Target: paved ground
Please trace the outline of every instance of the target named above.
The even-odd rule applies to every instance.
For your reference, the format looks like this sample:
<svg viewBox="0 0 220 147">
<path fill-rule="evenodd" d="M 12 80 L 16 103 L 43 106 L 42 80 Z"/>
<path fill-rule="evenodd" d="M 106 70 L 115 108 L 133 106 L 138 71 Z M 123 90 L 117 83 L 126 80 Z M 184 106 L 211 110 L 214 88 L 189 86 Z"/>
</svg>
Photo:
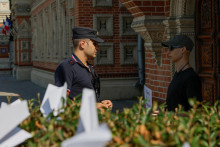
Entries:
<svg viewBox="0 0 220 147">
<path fill-rule="evenodd" d="M 20 95 L 23 99 L 28 99 L 37 98 L 37 94 L 40 93 L 40 98 L 42 102 L 42 100 L 46 89 L 39 86 L 29 81 L 19 80 L 17 80 L 10 75 L 0 75 L 0 92 L 5 92 L 16 93 Z M 113 103 L 113 111 L 115 111 L 118 109 L 121 111 L 125 107 L 129 108 L 132 107 L 135 102 L 137 102 L 137 100 L 114 100 Z M 4 96 L 0 96 L 0 103 L 3 102 L 7 102 L 7 98 Z M 11 100 L 11 102 L 15 101 L 18 97 L 12 97 Z"/>
</svg>

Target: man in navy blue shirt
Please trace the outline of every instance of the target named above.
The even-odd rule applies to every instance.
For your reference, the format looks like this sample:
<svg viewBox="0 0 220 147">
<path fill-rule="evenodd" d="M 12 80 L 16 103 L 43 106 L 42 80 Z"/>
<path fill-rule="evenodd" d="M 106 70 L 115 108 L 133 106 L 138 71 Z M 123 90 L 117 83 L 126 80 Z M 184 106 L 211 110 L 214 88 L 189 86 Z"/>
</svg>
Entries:
<svg viewBox="0 0 220 147">
<path fill-rule="evenodd" d="M 88 58 L 90 57 L 95 58 L 97 54 L 97 50 L 99 49 L 98 44 L 105 41 L 98 37 L 98 32 L 90 28 L 86 27 L 76 27 L 72 30 L 73 32 L 73 38 L 74 52 L 71 57 L 63 61 L 57 68 L 55 74 L 55 85 L 59 86 L 63 86 L 63 85 L 66 80 L 67 84 L 67 96 L 71 99 L 81 94 L 83 88 L 87 88 L 94 89 L 96 93 L 96 96 L 98 102 L 99 100 L 100 91 L 99 87 L 100 83 L 98 76 L 94 70 L 93 66 L 87 62 Z M 97 108 L 101 109 L 101 111 L 103 107 L 108 108 L 112 108 L 112 102 L 109 100 L 104 100 L 102 101 L 97 103 Z"/>
</svg>

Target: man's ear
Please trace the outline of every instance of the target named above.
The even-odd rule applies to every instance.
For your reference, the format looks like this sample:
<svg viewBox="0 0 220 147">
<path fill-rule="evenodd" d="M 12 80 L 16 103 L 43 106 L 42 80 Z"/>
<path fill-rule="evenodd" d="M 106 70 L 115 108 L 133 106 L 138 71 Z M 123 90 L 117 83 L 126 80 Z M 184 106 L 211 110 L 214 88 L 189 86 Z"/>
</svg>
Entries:
<svg viewBox="0 0 220 147">
<path fill-rule="evenodd" d="M 186 52 L 187 51 L 186 47 L 184 47 L 180 50 L 182 50 L 182 52 Z"/>
<path fill-rule="evenodd" d="M 85 40 L 81 40 L 79 43 L 79 49 L 82 50 L 85 48 L 86 41 Z"/>
</svg>

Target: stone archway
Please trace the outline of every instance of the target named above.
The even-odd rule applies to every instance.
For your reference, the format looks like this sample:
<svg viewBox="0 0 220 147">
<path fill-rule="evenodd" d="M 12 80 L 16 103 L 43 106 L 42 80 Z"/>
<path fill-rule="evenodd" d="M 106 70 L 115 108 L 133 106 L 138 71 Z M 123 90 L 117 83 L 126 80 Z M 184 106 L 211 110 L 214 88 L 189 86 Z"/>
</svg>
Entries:
<svg viewBox="0 0 220 147">
<path fill-rule="evenodd" d="M 195 0 L 168 0 L 157 2 L 153 0 L 149 1 L 144 1 L 138 2 L 134 0 L 120 0 L 123 4 L 134 17 L 131 27 L 144 39 L 145 43 L 145 85 L 153 90 L 153 98 L 157 100 L 165 100 L 166 96 L 167 88 L 175 69 L 173 65 L 168 58 L 166 54 L 167 50 L 161 46 L 161 42 L 169 39 L 176 34 L 184 34 L 190 36 L 194 41 L 195 31 L 194 23 L 195 19 L 194 16 L 195 4 Z M 195 69 L 195 52 L 193 52 L 191 59 L 191 64 Z M 159 10 L 158 7 L 163 7 L 164 13 L 151 13 L 151 9 L 153 11 Z"/>
</svg>

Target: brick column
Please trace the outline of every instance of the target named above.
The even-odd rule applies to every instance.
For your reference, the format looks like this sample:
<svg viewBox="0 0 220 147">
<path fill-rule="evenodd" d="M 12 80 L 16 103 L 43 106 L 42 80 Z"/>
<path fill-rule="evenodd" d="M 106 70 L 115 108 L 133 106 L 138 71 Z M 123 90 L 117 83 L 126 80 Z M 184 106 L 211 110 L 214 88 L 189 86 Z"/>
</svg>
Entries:
<svg viewBox="0 0 220 147">
<path fill-rule="evenodd" d="M 163 48 L 161 44 L 163 40 L 164 37 L 165 27 L 162 21 L 166 18 L 162 16 L 154 16 L 150 17 L 142 16 L 140 17 L 134 18 L 132 25 L 132 27 L 135 31 L 141 35 L 145 42 L 145 85 L 150 88 L 153 92 L 153 98 L 155 99 L 164 101 L 166 97 L 167 88 L 171 79 L 170 76 L 170 62 L 168 58 L 167 57 L 167 49 Z"/>
</svg>

